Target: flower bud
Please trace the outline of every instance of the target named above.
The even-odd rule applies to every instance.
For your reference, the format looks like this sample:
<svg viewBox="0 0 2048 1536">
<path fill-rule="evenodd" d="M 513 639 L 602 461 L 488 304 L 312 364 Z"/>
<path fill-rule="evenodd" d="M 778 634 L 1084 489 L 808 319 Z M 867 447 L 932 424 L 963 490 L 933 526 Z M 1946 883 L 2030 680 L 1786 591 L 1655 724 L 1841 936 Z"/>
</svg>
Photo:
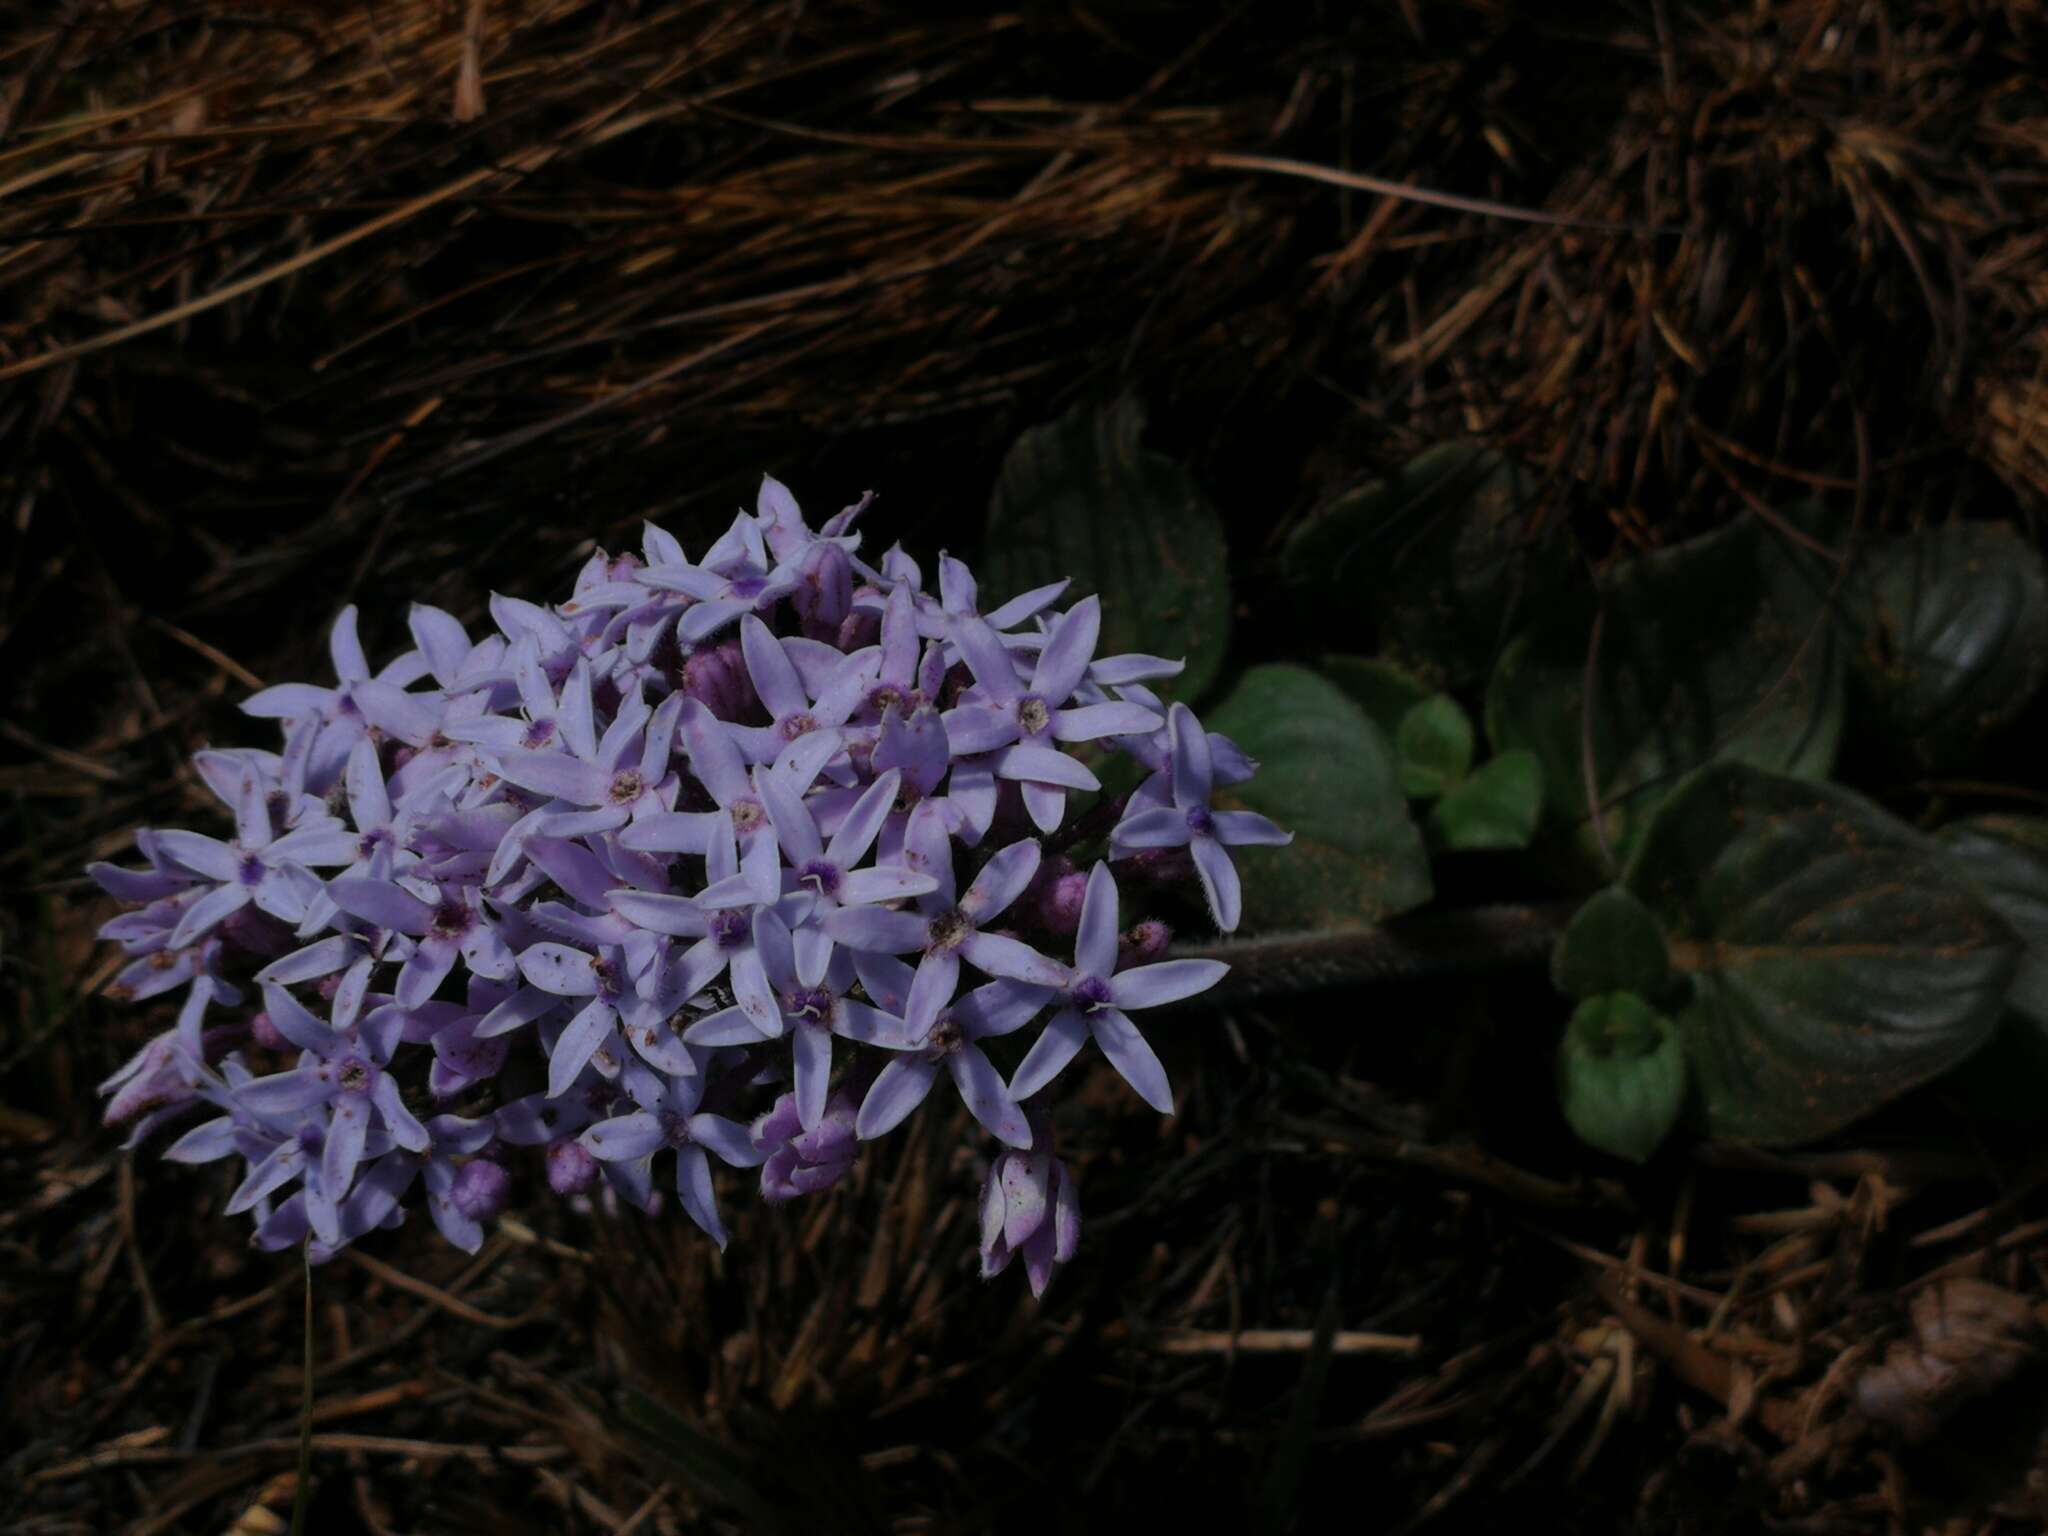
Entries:
<svg viewBox="0 0 2048 1536">
<path fill-rule="evenodd" d="M 1078 1247 L 1080 1217 L 1076 1189 L 1062 1162 L 1046 1150 L 1006 1150 L 992 1165 L 982 1193 L 980 1220 L 981 1267 L 984 1279 L 998 1275 L 1020 1251 L 1034 1298 L 1041 1296 L 1058 1266 L 1070 1260 Z M 1034 1142 L 1041 1149 L 1050 1141 L 1042 1122 L 1034 1125 Z"/>
<path fill-rule="evenodd" d="M 1040 922 L 1054 934 L 1071 935 L 1077 931 L 1087 885 L 1087 876 L 1078 870 L 1071 859 L 1064 856 L 1044 860 L 1038 876 L 1037 908 Z"/>
<path fill-rule="evenodd" d="M 565 1136 L 558 1139 L 549 1146 L 544 1156 L 549 1187 L 558 1195 L 566 1197 L 582 1194 L 588 1190 L 597 1176 L 598 1168 L 597 1161 L 588 1149 L 574 1137 Z"/>
<path fill-rule="evenodd" d="M 859 1101 L 844 1091 L 832 1095 L 816 1128 L 806 1133 L 802 1128 L 793 1094 L 783 1094 L 751 1130 L 754 1144 L 768 1154 L 762 1168 L 761 1189 L 764 1200 L 778 1202 L 821 1191 L 838 1182 L 851 1167 L 859 1146 L 854 1128 Z"/>
<path fill-rule="evenodd" d="M 457 1173 L 450 1188 L 449 1200 L 456 1210 L 472 1221 L 482 1222 L 496 1217 L 507 1202 L 511 1187 L 510 1175 L 500 1164 L 488 1158 L 478 1157 L 464 1164 Z"/>
<path fill-rule="evenodd" d="M 698 651 L 685 660 L 682 667 L 682 692 L 703 704 L 717 718 L 728 721 L 743 720 L 758 704 L 739 642 L 729 641 L 716 647 Z"/>
<path fill-rule="evenodd" d="M 1153 962 L 1163 958 L 1171 942 L 1171 930 L 1164 922 L 1154 919 L 1141 922 L 1119 936 L 1117 970 Z"/>
</svg>

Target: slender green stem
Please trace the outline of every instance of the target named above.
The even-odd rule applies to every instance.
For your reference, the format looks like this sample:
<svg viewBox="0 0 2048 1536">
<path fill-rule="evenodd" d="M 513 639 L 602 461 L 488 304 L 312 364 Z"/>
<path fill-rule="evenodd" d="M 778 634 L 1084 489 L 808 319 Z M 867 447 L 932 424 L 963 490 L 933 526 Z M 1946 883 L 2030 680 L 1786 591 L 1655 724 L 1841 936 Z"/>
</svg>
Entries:
<svg viewBox="0 0 2048 1536">
<path fill-rule="evenodd" d="M 1289 996 L 1358 983 L 1472 973 L 1538 963 L 1547 958 L 1579 903 L 1571 901 L 1538 905 L 1496 905 L 1399 917 L 1375 928 L 1284 933 L 1173 949 L 1175 958 L 1213 958 L 1228 962 L 1233 970 L 1221 984 L 1193 1001 L 1221 1007 L 1256 998 Z"/>
</svg>

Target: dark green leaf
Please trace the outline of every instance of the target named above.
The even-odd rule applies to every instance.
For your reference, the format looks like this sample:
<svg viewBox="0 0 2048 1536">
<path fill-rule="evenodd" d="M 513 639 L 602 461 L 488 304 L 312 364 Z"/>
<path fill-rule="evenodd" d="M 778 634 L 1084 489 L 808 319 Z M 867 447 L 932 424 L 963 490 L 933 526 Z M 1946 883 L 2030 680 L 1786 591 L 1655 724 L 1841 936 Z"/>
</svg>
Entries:
<svg viewBox="0 0 2048 1536">
<path fill-rule="evenodd" d="M 1592 670 L 1591 761 L 1606 838 L 1616 866 L 1627 862 L 1657 806 L 1687 772 L 1710 761 L 1734 761 L 1797 776 L 1824 776 L 1832 768 L 1842 725 L 1843 663 L 1834 627 L 1825 622 L 1826 571 L 1753 519 L 1631 563 L 1603 584 L 1606 611 Z M 1487 728 L 1496 748 L 1528 747 L 1542 762 L 1548 812 L 1574 839 L 1580 863 L 1594 872 L 1608 869 L 1592 824 L 1582 738 L 1593 612 L 1561 612 L 1510 646 L 1491 680 L 1486 705 Z"/>
<path fill-rule="evenodd" d="M 1526 469 L 1474 443 L 1448 443 L 1424 451 L 1390 479 L 1368 483 L 1332 498 L 1289 537 L 1282 554 L 1282 575 L 1306 597 L 1333 605 L 1345 619 L 1365 604 L 1380 625 L 1383 648 L 1437 688 L 1459 688 L 1483 679 L 1515 625 L 1526 594 L 1550 591 L 1565 565 L 1555 546 L 1531 540 L 1527 514 L 1534 487 Z"/>
<path fill-rule="evenodd" d="M 1431 697 L 1432 689 L 1410 671 L 1386 660 L 1354 656 L 1327 656 L 1320 669 L 1364 709 L 1365 713 L 1391 742 L 1404 716 L 1416 705 Z"/>
<path fill-rule="evenodd" d="M 1230 696 L 1209 714 L 1208 727 L 1232 738 L 1261 765 L 1256 779 L 1219 793 L 1216 801 L 1261 811 L 1296 833 L 1289 847 L 1233 849 L 1242 873 L 1248 926 L 1271 929 L 1368 925 L 1426 901 L 1432 892 L 1427 857 L 1396 778 L 1392 752 L 1384 737 L 1359 708 L 1330 682 L 1299 666 L 1269 665 L 1249 669 Z"/>
<path fill-rule="evenodd" d="M 1062 601 L 1069 604 L 1092 592 L 1103 595 L 1100 655 L 1139 652 L 1186 659 L 1186 671 L 1161 686 L 1161 693 L 1186 701 L 1195 700 L 1215 677 L 1228 640 L 1230 589 L 1222 521 L 1186 469 L 1140 445 L 1145 415 L 1137 402 L 1126 398 L 1107 406 L 1083 405 L 1059 420 L 1024 432 L 1006 457 L 992 501 L 983 564 L 985 608 L 1034 587 L 1071 576 L 1075 582 Z"/>
<path fill-rule="evenodd" d="M 1962 1061 L 1987 1040 L 2000 1015 L 2019 955 L 2018 938 L 1930 840 L 1845 788 L 1772 775 L 1741 764 L 1716 764 L 1693 775 L 1666 801 L 1625 874 L 1624 883 L 1659 918 L 1673 963 L 1694 989 L 1678 1018 L 1708 1131 L 1720 1137 L 1770 1143 L 1805 1141 L 1841 1127 Z"/>
<path fill-rule="evenodd" d="M 1944 827 L 1937 836 L 1969 881 L 2008 922 L 2027 946 L 2010 989 L 2009 1006 L 2048 1036 L 2048 817 L 1985 816 Z"/>
<path fill-rule="evenodd" d="M 1952 523 L 1887 541 L 1874 550 L 1858 584 L 1863 632 L 1855 663 L 1860 696 L 1873 712 L 1878 733 L 1924 770 L 1938 770 L 1966 761 L 1985 738 L 2020 712 L 2048 675 L 2048 580 L 2039 550 L 2004 523 Z"/>
<path fill-rule="evenodd" d="M 1551 972 L 1554 985 L 1565 995 L 1582 1000 L 1614 992 L 1630 992 L 1662 1001 L 1671 982 L 1671 967 L 1663 932 L 1655 915 L 1633 895 L 1617 885 L 1597 893 L 1578 910 L 1553 954 Z"/>
<path fill-rule="evenodd" d="M 1598 1149 L 1640 1163 L 1649 1159 L 1674 1126 L 1685 1102 L 1687 1069 L 1684 1050 L 1673 1022 L 1633 993 L 1617 992 L 1584 1000 L 1574 1013 L 1558 1049 L 1559 1106 L 1578 1137 Z"/>
<path fill-rule="evenodd" d="M 1430 824 L 1443 848 L 1461 851 L 1517 849 L 1527 847 L 1536 831 L 1543 802 L 1542 768 L 1534 753 L 1518 748 L 1497 755 L 1450 789 L 1431 807 Z"/>
<path fill-rule="evenodd" d="M 1470 768 L 1474 743 L 1473 725 L 1463 709 L 1448 695 L 1438 694 L 1414 706 L 1404 715 L 1397 728 L 1395 745 L 1403 791 L 1413 797 L 1432 797 L 1441 794 L 1461 780 Z"/>
</svg>

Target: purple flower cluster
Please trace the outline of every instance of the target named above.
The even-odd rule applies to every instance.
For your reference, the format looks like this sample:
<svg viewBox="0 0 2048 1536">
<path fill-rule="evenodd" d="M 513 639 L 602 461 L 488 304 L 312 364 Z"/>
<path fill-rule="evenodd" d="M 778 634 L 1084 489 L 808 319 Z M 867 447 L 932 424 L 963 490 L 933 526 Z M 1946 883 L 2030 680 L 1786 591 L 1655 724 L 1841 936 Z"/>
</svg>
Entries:
<svg viewBox="0 0 2048 1536">
<path fill-rule="evenodd" d="M 182 1163 L 236 1158 L 246 1172 L 226 1209 L 253 1215 L 257 1245 L 330 1254 L 371 1229 L 399 1224 L 415 1183 L 442 1234 L 473 1251 L 528 1160 L 558 1196 L 598 1193 L 652 1210 L 659 1174 L 696 1225 L 724 1244 L 712 1163 L 759 1169 L 763 1197 L 781 1201 L 827 1188 L 946 1079 L 1001 1150 L 984 1195 L 984 1271 L 1022 1252 L 1034 1291 L 1072 1254 L 1080 1215 L 1038 1096 L 1090 1039 L 1147 1104 L 1172 1112 L 1167 1075 L 1131 1015 L 1208 989 L 1226 969 L 1215 961 L 1164 959 L 1166 927 L 1151 919 L 1124 930 L 1111 863 L 1076 864 L 1094 846 L 1148 883 L 1192 876 L 1225 931 L 1241 910 L 1231 846 L 1287 840 L 1265 817 L 1210 807 L 1211 788 L 1251 776 L 1244 753 L 1147 689 L 1180 664 L 1144 655 L 1098 656 L 1098 600 L 1060 607 L 1061 582 L 984 611 L 968 568 L 942 555 L 936 595 L 900 547 L 863 563 L 852 506 L 811 531 L 785 487 L 768 479 L 757 504 L 693 564 L 673 537 L 649 525 L 640 556 L 592 555 L 568 600 L 551 607 L 494 595 L 491 632 L 475 639 L 447 612 L 414 606 L 410 650 L 373 672 L 348 608 L 330 634 L 335 684 L 265 688 L 242 707 L 282 725 L 282 749 L 201 751 L 197 773 L 232 815 L 232 835 L 146 829 L 136 836 L 146 868 L 91 871 L 129 909 L 102 930 L 131 956 L 119 989 L 137 999 L 183 989 L 179 1019 L 108 1081 L 108 1120 L 145 1133 L 202 1114 L 165 1152 Z M 1113 752 L 1132 756 L 1151 776 L 1125 800 L 1105 796 L 1093 767 Z"/>
</svg>

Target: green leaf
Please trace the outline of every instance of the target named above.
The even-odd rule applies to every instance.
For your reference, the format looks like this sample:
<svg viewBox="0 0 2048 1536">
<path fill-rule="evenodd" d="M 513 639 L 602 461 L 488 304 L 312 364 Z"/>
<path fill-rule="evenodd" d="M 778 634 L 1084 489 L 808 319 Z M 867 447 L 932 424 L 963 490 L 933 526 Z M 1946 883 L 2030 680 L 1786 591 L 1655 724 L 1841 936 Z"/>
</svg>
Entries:
<svg viewBox="0 0 2048 1536">
<path fill-rule="evenodd" d="M 1493 675 L 1486 702 L 1486 726 L 1496 749 L 1529 748 L 1542 760 L 1548 814 L 1569 834 L 1580 865 L 1611 878 L 1591 817 L 1585 765 L 1588 655 L 1593 654 L 1590 756 L 1606 840 L 1617 868 L 1633 853 L 1658 805 L 1688 771 L 1711 761 L 1734 761 L 1801 777 L 1823 777 L 1832 769 L 1842 727 L 1844 663 L 1834 626 L 1825 622 L 1826 571 L 1752 519 L 1632 562 L 1602 584 L 1606 613 L 1594 650 L 1592 608 L 1561 612 L 1510 646 Z"/>
<path fill-rule="evenodd" d="M 1431 808 L 1430 825 L 1442 847 L 1457 851 L 1525 849 L 1535 835 L 1543 802 L 1543 776 L 1540 762 L 1532 752 L 1516 749 L 1495 756 L 1449 790 Z"/>
<path fill-rule="evenodd" d="M 1825 1135 L 1954 1066 L 1984 1043 L 1997 1023 L 2020 954 L 2017 937 L 1931 840 L 1848 790 L 1723 763 L 1700 770 L 1667 799 L 1622 882 L 1659 919 L 1673 963 L 1694 988 L 1678 1019 L 1707 1129 L 1719 1137 L 1765 1143 L 1797 1142 Z"/>
<path fill-rule="evenodd" d="M 1859 698 L 1872 711 L 1877 729 L 1908 760 L 1931 772 L 1966 762 L 1983 740 L 2019 713 L 2048 676 L 2048 579 L 2039 550 L 2006 523 L 1950 523 L 1885 542 L 1874 551 L 1858 585 L 1863 633 L 1855 659 Z"/>
<path fill-rule="evenodd" d="M 1141 445 L 1145 412 L 1128 397 L 1105 406 L 1082 405 L 1057 421 L 1024 432 L 1005 458 L 991 504 L 983 564 L 987 607 L 1025 590 L 1071 576 L 1075 580 L 1062 602 L 1069 604 L 1092 592 L 1103 595 L 1100 655 L 1138 652 L 1186 659 L 1185 672 L 1160 686 L 1161 693 L 1184 701 L 1196 699 L 1217 675 L 1228 640 L 1230 591 L 1222 520 L 1186 469 Z"/>
<path fill-rule="evenodd" d="M 1491 450 L 1469 443 L 1446 443 L 1422 452 L 1392 477 L 1344 491 L 1323 506 L 1289 536 L 1281 556 L 1282 574 L 1301 594 L 1333 605 L 1347 623 L 1364 602 L 1380 625 L 1383 648 L 1437 688 L 1454 689 L 1481 681 L 1516 625 L 1526 595 L 1553 590 L 1566 565 L 1557 545 L 1531 538 L 1527 513 L 1535 486 L 1527 470 Z"/>
<path fill-rule="evenodd" d="M 1686 1055 L 1673 1022 L 1635 994 L 1623 991 L 1590 998 L 1579 1004 L 1560 1043 L 1557 1066 L 1560 1108 L 1580 1139 L 1603 1151 L 1640 1163 L 1648 1160 L 1676 1124 L 1684 1104 L 1687 1075 Z"/>
<path fill-rule="evenodd" d="M 1384 659 L 1342 655 L 1325 656 L 1320 670 L 1358 703 L 1389 740 L 1393 739 L 1408 711 L 1432 696 L 1432 689 L 1410 671 Z"/>
<path fill-rule="evenodd" d="M 1942 828 L 1937 838 L 1968 880 L 2014 929 L 2028 948 L 2020 961 L 2008 998 L 2009 1006 L 2048 1038 L 2048 818 L 1996 815 L 1971 819 Z"/>
<path fill-rule="evenodd" d="M 1651 999 L 1664 999 L 1673 977 L 1663 932 L 1654 913 L 1629 892 L 1617 885 L 1595 894 L 1577 911 L 1552 955 L 1552 982 L 1564 995 L 1583 1000 L 1614 992 L 1632 992 Z"/>
<path fill-rule="evenodd" d="M 1247 670 L 1233 692 L 1207 716 L 1208 727 L 1233 739 L 1260 764 L 1255 779 L 1217 794 L 1217 804 L 1239 805 L 1265 813 L 1296 833 L 1288 847 L 1233 849 L 1242 873 L 1248 927 L 1276 928 L 1368 926 L 1430 898 L 1430 872 L 1421 837 L 1409 816 L 1387 740 L 1358 707 L 1330 682 L 1297 665 L 1264 665 Z"/>
<path fill-rule="evenodd" d="M 1395 744 L 1403 790 L 1408 796 L 1421 798 L 1439 795 L 1463 779 L 1471 765 L 1474 743 L 1473 725 L 1463 709 L 1449 695 L 1437 694 L 1411 708 L 1403 717 L 1396 731 Z"/>
</svg>

